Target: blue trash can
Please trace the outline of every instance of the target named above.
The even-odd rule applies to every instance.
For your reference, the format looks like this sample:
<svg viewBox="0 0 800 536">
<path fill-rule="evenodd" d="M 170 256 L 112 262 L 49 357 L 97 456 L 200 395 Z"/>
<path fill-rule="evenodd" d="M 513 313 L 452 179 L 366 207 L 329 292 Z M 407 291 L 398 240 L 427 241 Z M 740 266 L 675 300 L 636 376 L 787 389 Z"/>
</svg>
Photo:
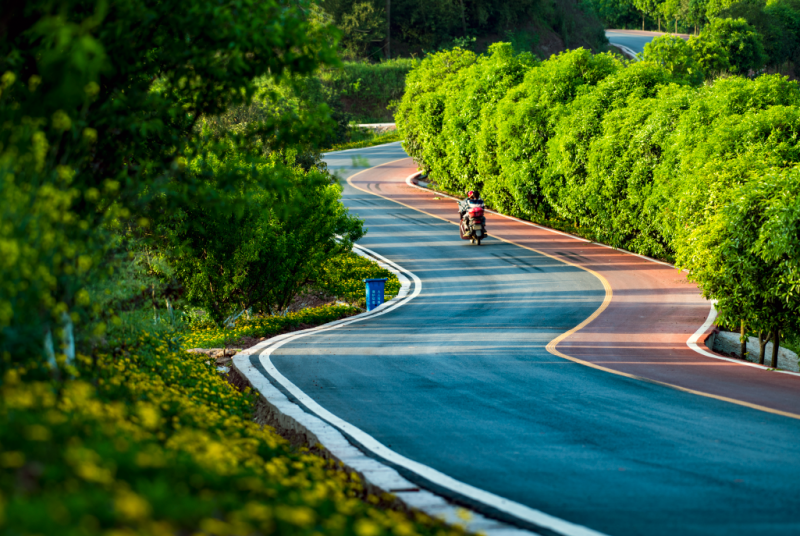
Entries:
<svg viewBox="0 0 800 536">
<path fill-rule="evenodd" d="M 370 311 L 375 308 L 384 303 L 385 295 L 384 296 L 386 278 L 381 278 L 379 279 L 365 279 L 366 287 L 366 303 L 367 311 Z"/>
</svg>

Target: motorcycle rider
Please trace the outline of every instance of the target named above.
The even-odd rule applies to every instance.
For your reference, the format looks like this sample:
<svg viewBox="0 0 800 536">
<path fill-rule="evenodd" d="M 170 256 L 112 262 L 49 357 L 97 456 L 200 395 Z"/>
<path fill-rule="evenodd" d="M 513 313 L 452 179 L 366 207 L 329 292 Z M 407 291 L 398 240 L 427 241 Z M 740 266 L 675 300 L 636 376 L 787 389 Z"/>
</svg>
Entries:
<svg viewBox="0 0 800 536">
<path fill-rule="evenodd" d="M 475 207 L 479 207 L 484 208 L 484 203 L 477 191 L 471 190 L 467 192 L 467 198 L 459 203 L 459 210 L 460 216 L 462 220 L 464 219 L 469 210 Z"/>
</svg>

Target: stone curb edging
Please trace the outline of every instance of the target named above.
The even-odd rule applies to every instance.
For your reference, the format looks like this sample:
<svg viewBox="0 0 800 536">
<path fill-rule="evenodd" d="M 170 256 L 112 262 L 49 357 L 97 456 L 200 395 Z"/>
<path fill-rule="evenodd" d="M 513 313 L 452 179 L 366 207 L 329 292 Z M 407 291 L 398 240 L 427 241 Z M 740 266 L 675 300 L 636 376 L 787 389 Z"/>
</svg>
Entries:
<svg viewBox="0 0 800 536">
<path fill-rule="evenodd" d="M 408 511 L 418 510 L 430 516 L 461 527 L 470 532 L 485 534 L 489 536 L 535 536 L 537 533 L 486 517 L 481 514 L 450 502 L 442 497 L 424 489 L 406 479 L 395 469 L 367 455 L 351 443 L 340 431 L 317 416 L 307 412 L 297 403 L 291 400 L 266 377 L 253 363 L 251 359 L 275 344 L 291 336 L 327 329 L 342 323 L 375 315 L 396 304 L 410 293 L 411 283 L 406 276 L 393 267 L 373 257 L 355 246 L 354 252 L 376 262 L 397 275 L 401 282 L 401 289 L 396 298 L 371 311 L 305 330 L 285 334 L 265 341 L 234 356 L 231 369 L 259 395 L 254 422 L 274 427 L 277 432 L 297 445 L 308 445 L 314 447 L 324 456 L 339 461 L 345 470 L 357 473 L 362 480 L 367 493 L 379 496 L 385 493 L 391 493 L 400 507 Z"/>
</svg>

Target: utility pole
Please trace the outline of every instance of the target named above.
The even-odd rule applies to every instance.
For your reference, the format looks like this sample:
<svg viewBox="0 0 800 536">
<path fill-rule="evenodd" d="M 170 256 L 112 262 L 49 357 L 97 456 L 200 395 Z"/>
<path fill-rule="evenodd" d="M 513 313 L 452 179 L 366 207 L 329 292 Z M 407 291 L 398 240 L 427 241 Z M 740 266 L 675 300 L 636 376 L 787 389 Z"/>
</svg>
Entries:
<svg viewBox="0 0 800 536">
<path fill-rule="evenodd" d="M 391 4 L 391 0 L 386 0 L 386 12 L 387 28 L 386 33 L 386 60 L 391 59 Z"/>
</svg>

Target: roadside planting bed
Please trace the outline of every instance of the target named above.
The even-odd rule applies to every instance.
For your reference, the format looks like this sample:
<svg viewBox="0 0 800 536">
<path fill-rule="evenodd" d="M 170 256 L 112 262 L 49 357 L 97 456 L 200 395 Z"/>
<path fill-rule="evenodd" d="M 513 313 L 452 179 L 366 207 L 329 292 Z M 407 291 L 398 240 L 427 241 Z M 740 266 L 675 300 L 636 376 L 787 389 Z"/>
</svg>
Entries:
<svg viewBox="0 0 800 536">
<path fill-rule="evenodd" d="M 392 497 L 367 496 L 357 475 L 344 472 L 333 462 L 291 445 L 271 429 L 251 422 L 256 398 L 248 389 L 239 392 L 217 371 L 215 362 L 202 354 L 186 353 L 186 347 L 223 344 L 243 336 L 268 337 L 304 324 L 317 325 L 360 312 L 353 305 L 329 305 L 286 314 L 240 321 L 234 329 L 205 327 L 152 330 L 118 338 L 90 355 L 77 355 L 76 367 L 63 367 L 64 378 L 53 381 L 22 381 L 26 370 L 8 369 L 0 389 L 0 412 L 5 426 L 0 427 L 0 528 L 10 534 L 120 535 L 233 534 L 354 534 L 358 536 L 433 534 L 439 536 L 464 534 L 459 528 L 445 525 L 422 514 L 408 514 L 387 508 Z M 337 291 L 339 298 L 356 302 L 364 297 L 363 277 L 390 277 L 387 293 L 397 292 L 400 282 L 389 272 L 357 255 L 341 257 L 330 271 L 347 279 L 329 281 L 326 288 Z"/>
</svg>

